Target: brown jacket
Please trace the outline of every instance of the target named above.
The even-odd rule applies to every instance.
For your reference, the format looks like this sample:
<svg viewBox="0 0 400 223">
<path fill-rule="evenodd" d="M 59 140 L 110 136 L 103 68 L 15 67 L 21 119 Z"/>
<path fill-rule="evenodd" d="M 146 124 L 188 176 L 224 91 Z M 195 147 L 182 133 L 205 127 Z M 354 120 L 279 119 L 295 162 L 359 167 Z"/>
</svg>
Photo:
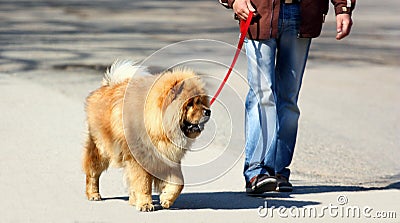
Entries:
<svg viewBox="0 0 400 223">
<path fill-rule="evenodd" d="M 256 40 L 262 40 L 272 38 L 276 38 L 278 31 L 278 22 L 280 6 L 281 0 L 252 0 L 253 7 L 257 10 L 258 16 L 254 18 L 250 26 L 247 37 Z M 329 8 L 329 0 L 300 0 L 301 16 L 301 23 L 299 33 L 299 37 L 308 38 L 314 38 L 320 35 L 324 20 Z M 334 6 L 336 14 L 346 13 L 351 15 L 352 12 L 355 6 L 356 0 L 330 0 Z M 228 8 L 232 8 L 234 0 L 219 0 L 221 4 Z"/>
</svg>

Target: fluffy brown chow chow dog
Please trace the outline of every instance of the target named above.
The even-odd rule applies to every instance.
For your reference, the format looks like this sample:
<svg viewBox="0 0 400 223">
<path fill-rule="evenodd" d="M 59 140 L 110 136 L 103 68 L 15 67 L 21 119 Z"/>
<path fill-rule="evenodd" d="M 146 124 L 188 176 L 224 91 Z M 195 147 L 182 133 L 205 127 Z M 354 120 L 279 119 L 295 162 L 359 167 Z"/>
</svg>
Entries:
<svg viewBox="0 0 400 223">
<path fill-rule="evenodd" d="M 87 97 L 86 106 L 88 129 L 88 134 L 83 157 L 83 168 L 86 175 L 86 195 L 89 200 L 101 200 L 99 189 L 99 178 L 102 172 L 111 165 L 124 168 L 125 176 L 129 191 L 129 203 L 141 211 L 151 211 L 155 209 L 152 203 L 152 184 L 156 191 L 160 192 L 160 203 L 163 208 L 169 208 L 174 202 L 183 188 L 183 177 L 180 164 L 186 150 L 195 138 L 199 136 L 210 116 L 209 100 L 204 89 L 204 85 L 198 76 L 191 70 L 179 68 L 156 75 L 147 74 L 144 67 L 135 66 L 132 61 L 116 61 L 106 73 L 101 87 L 94 91 Z"/>
</svg>

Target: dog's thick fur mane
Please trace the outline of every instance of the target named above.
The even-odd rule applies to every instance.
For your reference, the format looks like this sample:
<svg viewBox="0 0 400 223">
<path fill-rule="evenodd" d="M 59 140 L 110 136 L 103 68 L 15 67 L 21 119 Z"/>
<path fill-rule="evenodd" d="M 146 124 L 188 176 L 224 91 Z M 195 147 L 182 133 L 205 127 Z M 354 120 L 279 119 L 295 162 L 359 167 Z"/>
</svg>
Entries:
<svg viewBox="0 0 400 223">
<path fill-rule="evenodd" d="M 179 67 L 161 74 L 159 76 L 149 91 L 145 105 L 145 109 L 144 116 L 149 136 L 154 137 L 164 136 L 173 140 L 177 147 L 186 147 L 186 139 L 180 129 L 178 130 L 180 123 L 179 123 L 186 101 L 192 97 L 205 94 L 203 90 L 204 85 L 191 69 Z M 166 97 L 159 97 L 159 95 L 163 95 Z M 184 91 L 181 89 L 183 88 L 187 89 Z M 169 139 L 161 139 L 165 141 Z"/>
</svg>

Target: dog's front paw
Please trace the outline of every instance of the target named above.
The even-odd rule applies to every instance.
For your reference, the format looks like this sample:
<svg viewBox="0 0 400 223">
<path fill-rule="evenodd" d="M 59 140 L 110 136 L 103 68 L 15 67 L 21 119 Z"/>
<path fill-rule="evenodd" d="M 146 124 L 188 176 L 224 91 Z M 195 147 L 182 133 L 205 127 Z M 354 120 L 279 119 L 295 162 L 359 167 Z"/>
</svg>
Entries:
<svg viewBox="0 0 400 223">
<path fill-rule="evenodd" d="M 149 203 L 145 203 L 140 205 L 138 204 L 136 205 L 136 209 L 143 212 L 147 212 L 154 211 L 155 209 L 153 205 L 154 204 Z"/>
<path fill-rule="evenodd" d="M 90 193 L 92 194 L 87 194 L 88 200 L 91 201 L 100 201 L 102 199 L 100 194 L 98 193 Z"/>
<path fill-rule="evenodd" d="M 165 209 L 169 209 L 172 205 L 174 203 L 168 200 L 161 200 L 160 202 L 161 206 Z"/>
</svg>

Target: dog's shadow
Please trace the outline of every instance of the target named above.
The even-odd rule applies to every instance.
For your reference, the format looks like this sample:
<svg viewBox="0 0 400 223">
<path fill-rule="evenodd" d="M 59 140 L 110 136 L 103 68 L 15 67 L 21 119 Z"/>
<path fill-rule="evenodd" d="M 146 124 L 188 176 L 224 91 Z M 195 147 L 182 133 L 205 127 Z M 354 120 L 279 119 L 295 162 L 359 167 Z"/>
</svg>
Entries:
<svg viewBox="0 0 400 223">
<path fill-rule="evenodd" d="M 396 182 L 385 187 L 373 187 L 351 186 L 296 186 L 294 191 L 289 193 L 278 193 L 276 192 L 266 193 L 260 196 L 249 196 L 243 192 L 210 192 L 188 193 L 182 193 L 171 208 L 172 210 L 193 209 L 220 209 L 224 210 L 241 209 L 256 209 L 265 204 L 265 201 L 268 201 L 268 205 L 278 207 L 282 206 L 288 208 L 293 206 L 298 208 L 310 205 L 317 205 L 321 202 L 290 199 L 292 194 L 308 194 L 317 193 L 340 192 L 350 192 L 375 190 L 396 189 L 400 189 L 400 182 Z M 128 201 L 129 197 L 112 197 L 108 198 L 104 198 L 104 200 L 123 200 Z M 153 195 L 153 200 L 155 204 L 159 204 L 159 199 L 157 195 Z M 156 210 L 163 209 L 158 205 L 156 205 Z"/>
</svg>

